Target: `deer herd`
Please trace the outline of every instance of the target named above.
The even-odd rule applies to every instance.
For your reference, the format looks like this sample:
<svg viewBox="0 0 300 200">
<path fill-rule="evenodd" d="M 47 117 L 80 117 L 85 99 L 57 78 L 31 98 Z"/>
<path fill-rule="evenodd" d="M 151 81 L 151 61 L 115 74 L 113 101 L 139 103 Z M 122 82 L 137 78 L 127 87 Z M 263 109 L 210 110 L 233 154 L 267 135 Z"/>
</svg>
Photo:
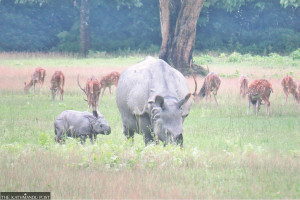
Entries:
<svg viewBox="0 0 300 200">
<path fill-rule="evenodd" d="M 261 105 L 266 104 L 266 114 L 269 115 L 270 107 L 270 103 L 269 99 L 270 95 L 273 91 L 272 86 L 268 80 L 260 79 L 255 80 L 249 84 L 249 80 L 246 75 L 242 75 L 239 80 L 240 96 L 244 99 L 248 94 L 248 109 L 247 113 L 248 115 L 252 103 L 254 109 L 254 113 L 257 115 Z M 100 80 L 93 76 L 87 79 L 84 89 L 81 85 L 79 79 L 79 73 L 77 77 L 77 83 L 79 87 L 84 93 L 87 99 L 83 99 L 88 102 L 88 111 L 92 106 L 93 113 L 98 111 L 98 101 L 102 90 L 102 98 L 107 87 L 112 98 L 112 93 L 111 88 L 113 85 L 117 87 L 118 81 L 120 76 L 120 72 L 112 72 L 102 77 Z M 203 98 L 211 100 L 211 93 L 213 93 L 216 105 L 218 105 L 217 94 L 219 88 L 221 84 L 221 80 L 217 73 L 213 72 L 209 72 L 205 78 L 202 86 L 198 94 L 196 93 L 197 85 L 194 74 L 192 74 L 196 85 L 194 95 L 195 101 L 203 99 Z M 294 97 L 298 104 L 300 104 L 300 83 L 298 86 L 292 76 L 287 75 L 282 78 L 281 84 L 286 98 L 286 104 L 291 93 Z M 59 93 L 59 99 L 63 101 L 64 88 L 65 82 L 65 74 L 61 71 L 55 71 L 50 80 L 50 88 L 52 96 L 52 100 L 54 100 L 56 93 Z M 46 70 L 41 67 L 37 67 L 31 76 L 31 79 L 28 83 L 24 82 L 24 92 L 28 93 L 30 88 L 33 86 L 34 94 L 36 84 L 39 84 L 40 89 L 42 88 L 45 80 Z"/>
</svg>

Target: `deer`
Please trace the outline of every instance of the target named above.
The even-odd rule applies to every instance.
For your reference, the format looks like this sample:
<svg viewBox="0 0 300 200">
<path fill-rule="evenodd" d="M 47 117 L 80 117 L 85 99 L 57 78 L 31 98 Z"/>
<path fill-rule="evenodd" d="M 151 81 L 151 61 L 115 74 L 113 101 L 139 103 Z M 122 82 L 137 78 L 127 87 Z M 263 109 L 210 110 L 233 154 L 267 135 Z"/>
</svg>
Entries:
<svg viewBox="0 0 300 200">
<path fill-rule="evenodd" d="M 249 80 L 247 76 L 246 75 L 242 75 L 239 80 L 240 86 L 240 96 L 241 94 L 242 98 L 245 98 L 246 94 L 247 96 L 248 90 L 248 84 Z"/>
<path fill-rule="evenodd" d="M 114 85 L 117 87 L 119 78 L 120 77 L 120 73 L 118 72 L 110 72 L 112 73 L 108 74 L 105 76 L 101 78 L 100 83 L 101 87 L 100 88 L 100 94 L 102 89 L 103 89 L 101 97 L 103 97 L 105 90 L 108 86 L 110 94 L 111 98 L 112 97 L 111 86 Z"/>
<path fill-rule="evenodd" d="M 218 75 L 214 72 L 209 72 L 207 76 L 205 77 L 204 82 L 200 91 L 198 94 L 198 95 L 200 98 L 201 99 L 205 97 L 207 101 L 208 96 L 211 100 L 211 92 L 213 92 L 215 101 L 218 107 L 218 102 L 216 96 L 221 83 L 221 81 Z"/>
<path fill-rule="evenodd" d="M 270 103 L 269 98 L 272 91 L 273 93 L 272 85 L 267 80 L 263 79 L 259 79 L 254 81 L 249 85 L 248 94 L 248 110 L 247 114 L 249 114 L 251 102 L 254 107 L 254 112 L 257 116 L 260 108 L 260 105 L 264 105 L 262 103 L 263 100 L 266 105 L 267 105 L 266 110 L 266 114 L 269 115 L 270 107 Z"/>
<path fill-rule="evenodd" d="M 292 94 L 295 98 L 298 104 L 299 102 L 300 104 L 300 84 L 298 87 L 298 92 L 297 89 L 297 84 L 291 76 L 287 75 L 282 79 L 281 84 L 286 97 L 286 103 L 287 103 L 289 95 L 290 94 Z"/>
<path fill-rule="evenodd" d="M 41 89 L 44 83 L 45 78 L 46 74 L 46 70 L 41 67 L 37 67 L 34 72 L 31 76 L 31 79 L 28 83 L 24 82 L 24 92 L 27 93 L 28 93 L 30 88 L 33 86 L 34 88 L 34 94 L 35 92 L 35 86 L 38 82 L 39 83 L 40 89 Z"/>
<path fill-rule="evenodd" d="M 56 93 L 59 92 L 60 96 L 60 100 L 63 101 L 64 86 L 65 82 L 65 77 L 62 71 L 55 71 L 55 72 L 52 76 L 50 83 L 50 89 L 52 93 L 52 100 L 56 99 L 55 98 Z"/>
<path fill-rule="evenodd" d="M 78 73 L 77 79 L 77 83 L 80 89 L 85 93 L 87 97 L 88 107 L 88 111 L 90 110 L 90 106 L 92 106 L 93 110 L 93 113 L 98 112 L 98 103 L 100 94 L 100 90 L 101 86 L 99 80 L 93 76 L 92 77 L 87 79 L 85 88 L 82 88 L 79 82 L 79 75 Z"/>
</svg>

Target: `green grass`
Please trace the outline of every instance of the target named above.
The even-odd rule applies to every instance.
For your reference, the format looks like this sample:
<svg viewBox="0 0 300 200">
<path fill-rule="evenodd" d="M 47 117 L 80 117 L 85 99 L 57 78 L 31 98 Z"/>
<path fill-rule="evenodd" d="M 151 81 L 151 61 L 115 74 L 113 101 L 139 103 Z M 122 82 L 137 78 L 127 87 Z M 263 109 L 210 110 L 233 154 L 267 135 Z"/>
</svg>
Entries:
<svg viewBox="0 0 300 200">
<path fill-rule="evenodd" d="M 2 175 L 0 179 L 0 191 L 50 191 L 53 198 L 98 198 L 173 198 L 278 198 L 300 198 L 299 184 L 300 176 L 300 108 L 291 97 L 288 104 L 284 105 L 284 96 L 278 87 L 271 96 L 271 115 L 266 117 L 264 105 L 257 116 L 253 115 L 252 108 L 250 115 L 246 115 L 247 107 L 247 101 L 239 98 L 237 92 L 227 92 L 226 88 L 239 87 L 235 85 L 228 85 L 232 78 L 222 78 L 222 83 L 218 97 L 220 106 L 216 107 L 214 103 L 202 101 L 198 104 L 194 104 L 189 115 L 184 124 L 184 149 L 175 146 L 151 145 L 145 147 L 142 135 L 135 135 L 134 144 L 126 140 L 122 133 L 122 124 L 115 100 L 106 95 L 99 102 L 100 111 L 109 123 L 112 129 L 111 135 L 98 137 L 97 141 L 93 146 L 89 141 L 84 145 L 73 139 L 68 139 L 64 145 L 59 145 L 54 142 L 53 122 L 60 112 L 67 109 L 86 110 L 88 105 L 83 100 L 82 92 L 78 90 L 66 91 L 63 102 L 51 101 L 47 90 L 35 95 L 31 94 L 26 95 L 19 91 L 0 91 L 0 170 Z M 98 60 L 100 66 L 126 66 L 142 58 L 140 57 L 132 58 L 117 58 Z M 95 59 L 79 59 L 66 58 L 77 66 L 88 67 Z M 225 62 L 229 69 L 234 71 L 236 67 L 248 69 L 243 62 L 231 67 Z M 33 63 L 38 63 L 40 59 L 28 59 L 28 63 L 23 66 L 28 68 Z M 16 60 L 6 60 L 7 67 L 15 67 Z M 47 63 L 47 67 L 54 67 L 51 59 L 44 59 L 40 62 Z M 214 62 L 213 67 L 221 70 L 221 66 Z M 58 58 L 54 61 L 55 65 L 62 61 Z M 277 67 L 270 74 L 277 73 Z"/>
</svg>

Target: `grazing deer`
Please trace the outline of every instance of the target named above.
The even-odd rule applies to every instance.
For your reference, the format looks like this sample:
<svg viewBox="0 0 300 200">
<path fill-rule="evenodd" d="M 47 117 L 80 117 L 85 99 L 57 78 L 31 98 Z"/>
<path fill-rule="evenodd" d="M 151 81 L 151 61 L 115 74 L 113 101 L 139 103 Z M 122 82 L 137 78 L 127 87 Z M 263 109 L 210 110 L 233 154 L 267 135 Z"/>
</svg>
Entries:
<svg viewBox="0 0 300 200">
<path fill-rule="evenodd" d="M 98 104 L 100 93 L 100 83 L 98 79 L 96 79 L 93 75 L 92 77 L 87 79 L 86 84 L 86 85 L 85 89 L 81 87 L 80 83 L 79 82 L 79 74 L 77 77 L 77 81 L 78 85 L 82 91 L 86 94 L 87 98 L 88 106 L 88 112 L 90 109 L 90 107 L 92 104 L 93 112 L 96 111 L 97 113 L 98 109 Z"/>
<path fill-rule="evenodd" d="M 211 72 L 205 77 L 204 82 L 200 91 L 198 95 L 200 98 L 201 99 L 205 97 L 206 97 L 206 101 L 208 96 L 211 100 L 211 94 L 209 93 L 213 92 L 215 101 L 218 106 L 218 102 L 216 97 L 218 89 L 219 89 L 221 82 L 220 78 L 219 77 L 216 73 L 212 72 Z"/>
<path fill-rule="evenodd" d="M 240 86 L 240 96 L 241 94 L 244 99 L 245 97 L 248 92 L 248 83 L 249 81 L 247 76 L 246 75 L 242 75 L 239 80 Z"/>
<path fill-rule="evenodd" d="M 41 67 L 37 67 L 31 77 L 31 79 L 28 83 L 24 82 L 25 86 L 24 87 L 24 92 L 27 93 L 28 93 L 29 90 L 33 85 L 34 89 L 34 94 L 35 92 L 35 87 L 36 83 L 39 83 L 41 89 L 42 87 L 43 86 L 46 74 L 46 70 Z"/>
<path fill-rule="evenodd" d="M 59 71 L 55 71 L 55 72 L 52 77 L 50 83 L 51 84 L 50 89 L 52 92 L 52 100 L 56 99 L 55 98 L 56 93 L 59 92 L 60 94 L 60 100 L 63 100 L 64 87 L 65 81 L 65 77 L 63 73 L 64 72 Z"/>
<path fill-rule="evenodd" d="M 109 88 L 110 96 L 112 95 L 111 90 L 111 86 L 113 85 L 117 86 L 120 75 L 120 73 L 118 72 L 111 72 L 111 73 L 101 78 L 100 82 L 101 86 L 100 88 L 100 92 L 101 94 L 101 89 L 103 89 L 102 94 L 101 96 L 103 97 L 106 87 L 108 87 Z"/>
<path fill-rule="evenodd" d="M 260 105 L 264 105 L 262 103 L 263 100 L 267 105 L 266 111 L 267 115 L 269 115 L 270 105 L 269 97 L 270 97 L 271 92 L 273 92 L 272 86 L 267 80 L 263 79 L 258 79 L 260 80 L 256 80 L 250 84 L 248 91 L 248 110 L 247 114 L 249 114 L 251 102 L 253 104 L 254 108 L 254 113 L 257 115 L 259 111 L 260 107 Z"/>
<path fill-rule="evenodd" d="M 297 102 L 300 103 L 300 97 L 299 99 L 300 93 L 300 86 L 299 84 L 298 91 L 297 90 L 297 85 L 293 78 L 291 76 L 287 75 L 282 79 L 281 84 L 286 97 L 286 104 L 288 100 L 288 98 L 290 93 L 294 96 Z"/>
</svg>

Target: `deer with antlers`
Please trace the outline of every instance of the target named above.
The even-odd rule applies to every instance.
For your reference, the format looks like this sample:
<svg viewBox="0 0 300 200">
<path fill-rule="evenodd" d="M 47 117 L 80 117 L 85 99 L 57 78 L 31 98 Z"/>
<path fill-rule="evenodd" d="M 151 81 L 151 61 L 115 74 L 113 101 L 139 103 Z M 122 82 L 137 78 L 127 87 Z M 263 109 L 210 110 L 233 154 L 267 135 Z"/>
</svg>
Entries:
<svg viewBox="0 0 300 200">
<path fill-rule="evenodd" d="M 254 113 L 257 115 L 259 111 L 260 107 L 260 105 L 264 105 L 262 104 L 262 100 L 267 106 L 266 110 L 266 114 L 269 115 L 270 105 L 269 97 L 270 97 L 271 92 L 273 92 L 272 86 L 267 80 L 263 79 L 258 79 L 260 80 L 256 80 L 249 85 L 248 94 L 248 110 L 247 114 L 249 114 L 251 102 L 254 107 Z"/>
<path fill-rule="evenodd" d="M 244 99 L 247 94 L 248 92 L 248 83 L 249 81 L 247 76 L 246 75 L 242 75 L 239 80 L 240 86 L 240 94 Z"/>
<path fill-rule="evenodd" d="M 90 106 L 92 105 L 93 111 L 93 113 L 98 112 L 98 104 L 100 93 L 100 88 L 101 88 L 99 80 L 97 79 L 93 76 L 92 77 L 87 79 L 85 89 L 81 87 L 80 83 L 79 82 L 79 74 L 77 77 L 77 83 L 81 90 L 85 93 L 87 97 L 88 107 L 88 111 L 90 110 Z"/>
<path fill-rule="evenodd" d="M 50 83 L 51 84 L 50 89 L 52 93 L 52 100 L 56 99 L 55 98 L 56 93 L 58 92 L 60 94 L 60 98 L 61 102 L 63 99 L 64 87 L 65 81 L 65 77 L 62 71 L 55 71 L 55 72 L 52 76 Z"/>
<path fill-rule="evenodd" d="M 111 98 L 112 97 L 111 86 L 113 85 L 117 86 L 120 75 L 120 73 L 118 72 L 110 72 L 112 73 L 105 75 L 107 76 L 102 77 L 100 81 L 101 86 L 100 88 L 100 92 L 101 94 L 101 89 L 103 89 L 102 94 L 101 96 L 103 97 L 105 90 L 108 86 L 110 94 Z"/>
<path fill-rule="evenodd" d="M 31 79 L 28 83 L 24 82 L 25 86 L 24 87 L 24 92 L 27 93 L 28 93 L 30 88 L 33 86 L 34 88 L 34 94 L 35 92 L 35 86 L 38 82 L 40 86 L 41 89 L 42 87 L 43 86 L 46 74 L 46 70 L 41 67 L 37 67 L 31 77 Z"/>
<path fill-rule="evenodd" d="M 299 84 L 298 91 L 297 90 L 297 84 L 291 76 L 287 75 L 282 79 L 281 84 L 286 97 L 286 103 L 287 103 L 289 95 L 290 94 L 292 94 L 295 98 L 298 104 L 299 102 L 300 104 L 300 86 Z"/>
<path fill-rule="evenodd" d="M 221 83 L 221 81 L 218 75 L 219 74 L 213 73 L 215 72 L 210 72 L 205 78 L 202 87 L 199 92 L 198 95 L 200 98 L 201 99 L 205 97 L 207 101 L 208 96 L 211 100 L 211 92 L 213 92 L 214 98 L 217 105 L 218 105 L 218 102 L 216 96 Z"/>
</svg>

